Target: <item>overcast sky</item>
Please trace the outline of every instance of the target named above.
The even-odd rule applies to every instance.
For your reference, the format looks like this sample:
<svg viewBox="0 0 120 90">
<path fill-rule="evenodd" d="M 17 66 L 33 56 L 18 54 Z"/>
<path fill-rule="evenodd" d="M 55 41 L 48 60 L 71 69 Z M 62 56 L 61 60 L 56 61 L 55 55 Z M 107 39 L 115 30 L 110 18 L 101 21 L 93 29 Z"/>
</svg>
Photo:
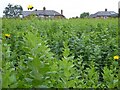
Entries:
<svg viewBox="0 0 120 90">
<path fill-rule="evenodd" d="M 58 12 L 60 12 L 62 8 L 63 12 L 63 15 L 64 13 L 65 17 L 69 18 L 71 17 L 80 16 L 81 13 L 86 12 L 90 12 L 88 13 L 92 14 L 98 11 L 104 11 L 106 7 L 108 10 L 109 11 L 113 11 L 118 12 L 118 3 L 120 0 L 0 0 L 0 18 L 3 14 L 4 7 L 5 8 L 8 4 L 9 3 L 10 3 L 14 5 L 21 5 L 25 11 L 27 10 L 27 6 L 29 5 L 33 5 L 34 7 L 34 9 L 38 9 L 39 10 L 43 9 L 44 5 L 45 6 L 47 10 L 54 10 Z"/>
</svg>

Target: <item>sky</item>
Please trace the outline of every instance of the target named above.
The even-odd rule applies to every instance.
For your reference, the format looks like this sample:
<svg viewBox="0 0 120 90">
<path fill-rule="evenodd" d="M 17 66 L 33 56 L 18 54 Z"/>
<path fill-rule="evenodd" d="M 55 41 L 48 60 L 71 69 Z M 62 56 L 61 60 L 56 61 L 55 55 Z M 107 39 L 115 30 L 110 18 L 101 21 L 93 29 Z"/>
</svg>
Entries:
<svg viewBox="0 0 120 90">
<path fill-rule="evenodd" d="M 60 13 L 62 8 L 63 12 L 63 15 L 68 18 L 73 17 L 79 16 L 77 17 L 79 17 L 81 13 L 86 12 L 90 12 L 88 13 L 93 14 L 97 12 L 98 11 L 104 11 L 106 7 L 108 11 L 114 11 L 118 13 L 118 3 L 120 0 L 0 0 L 0 17 L 4 16 L 3 15 L 3 11 L 4 9 L 8 4 L 9 3 L 15 5 L 20 5 L 22 6 L 24 11 L 27 11 L 27 6 L 29 5 L 33 5 L 34 9 L 33 7 L 33 10 L 37 9 L 38 10 L 42 10 L 44 6 L 45 8 L 46 6 L 46 10 L 54 10 Z"/>
</svg>

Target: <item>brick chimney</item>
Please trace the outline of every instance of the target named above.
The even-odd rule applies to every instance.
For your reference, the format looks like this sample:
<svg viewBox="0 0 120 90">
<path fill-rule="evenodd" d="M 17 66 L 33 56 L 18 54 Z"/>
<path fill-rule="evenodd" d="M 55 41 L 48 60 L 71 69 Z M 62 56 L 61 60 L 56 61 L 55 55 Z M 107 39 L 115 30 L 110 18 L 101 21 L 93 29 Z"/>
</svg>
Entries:
<svg viewBox="0 0 120 90">
<path fill-rule="evenodd" d="M 46 10 L 46 7 L 43 7 L 43 10 Z"/>
<path fill-rule="evenodd" d="M 104 10 L 107 11 L 107 9 Z"/>
<path fill-rule="evenodd" d="M 63 10 L 61 10 L 61 15 L 63 15 Z"/>
</svg>

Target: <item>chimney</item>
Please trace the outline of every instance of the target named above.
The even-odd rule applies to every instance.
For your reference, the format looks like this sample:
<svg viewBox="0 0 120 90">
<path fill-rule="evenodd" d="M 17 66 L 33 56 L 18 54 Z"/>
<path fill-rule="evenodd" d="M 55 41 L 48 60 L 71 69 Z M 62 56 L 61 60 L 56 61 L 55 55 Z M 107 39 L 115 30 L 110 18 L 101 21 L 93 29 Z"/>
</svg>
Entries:
<svg viewBox="0 0 120 90">
<path fill-rule="evenodd" d="M 61 15 L 63 15 L 63 10 L 61 10 Z"/>
<path fill-rule="evenodd" d="M 46 10 L 46 7 L 43 7 L 43 10 Z"/>
<path fill-rule="evenodd" d="M 104 10 L 107 11 L 107 9 Z"/>
</svg>

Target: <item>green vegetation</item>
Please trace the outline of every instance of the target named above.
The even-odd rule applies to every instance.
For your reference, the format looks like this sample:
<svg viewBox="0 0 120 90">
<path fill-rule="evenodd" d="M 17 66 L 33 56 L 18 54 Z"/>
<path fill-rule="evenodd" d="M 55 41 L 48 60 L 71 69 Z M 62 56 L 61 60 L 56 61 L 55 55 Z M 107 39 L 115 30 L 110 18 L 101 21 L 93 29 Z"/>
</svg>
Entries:
<svg viewBox="0 0 120 90">
<path fill-rule="evenodd" d="M 21 5 L 14 5 L 13 7 L 13 5 L 9 3 L 7 7 L 6 6 L 4 12 L 3 10 L 4 16 L 2 17 L 9 18 L 15 18 L 20 17 L 18 16 L 22 13 L 23 9 Z"/>
<path fill-rule="evenodd" d="M 80 16 L 80 18 L 88 18 L 89 16 L 89 12 L 83 12 Z"/>
<path fill-rule="evenodd" d="M 118 39 L 117 35 L 118 25 L 118 19 L 90 19 L 58 20 L 41 20 L 33 19 L 29 20 L 25 19 L 21 20 L 22 19 L 3 19 L 2 26 L 2 87 L 5 88 L 48 88 L 52 87 L 61 88 L 118 88 L 118 62 L 114 60 L 114 56 L 118 54 Z"/>
<path fill-rule="evenodd" d="M 2 53 L 0 51 L 0 90 L 2 87 L 2 71 L 1 73 L 2 69 Z M 0 49 L 2 52 L 2 45 L 0 43 Z"/>
</svg>

